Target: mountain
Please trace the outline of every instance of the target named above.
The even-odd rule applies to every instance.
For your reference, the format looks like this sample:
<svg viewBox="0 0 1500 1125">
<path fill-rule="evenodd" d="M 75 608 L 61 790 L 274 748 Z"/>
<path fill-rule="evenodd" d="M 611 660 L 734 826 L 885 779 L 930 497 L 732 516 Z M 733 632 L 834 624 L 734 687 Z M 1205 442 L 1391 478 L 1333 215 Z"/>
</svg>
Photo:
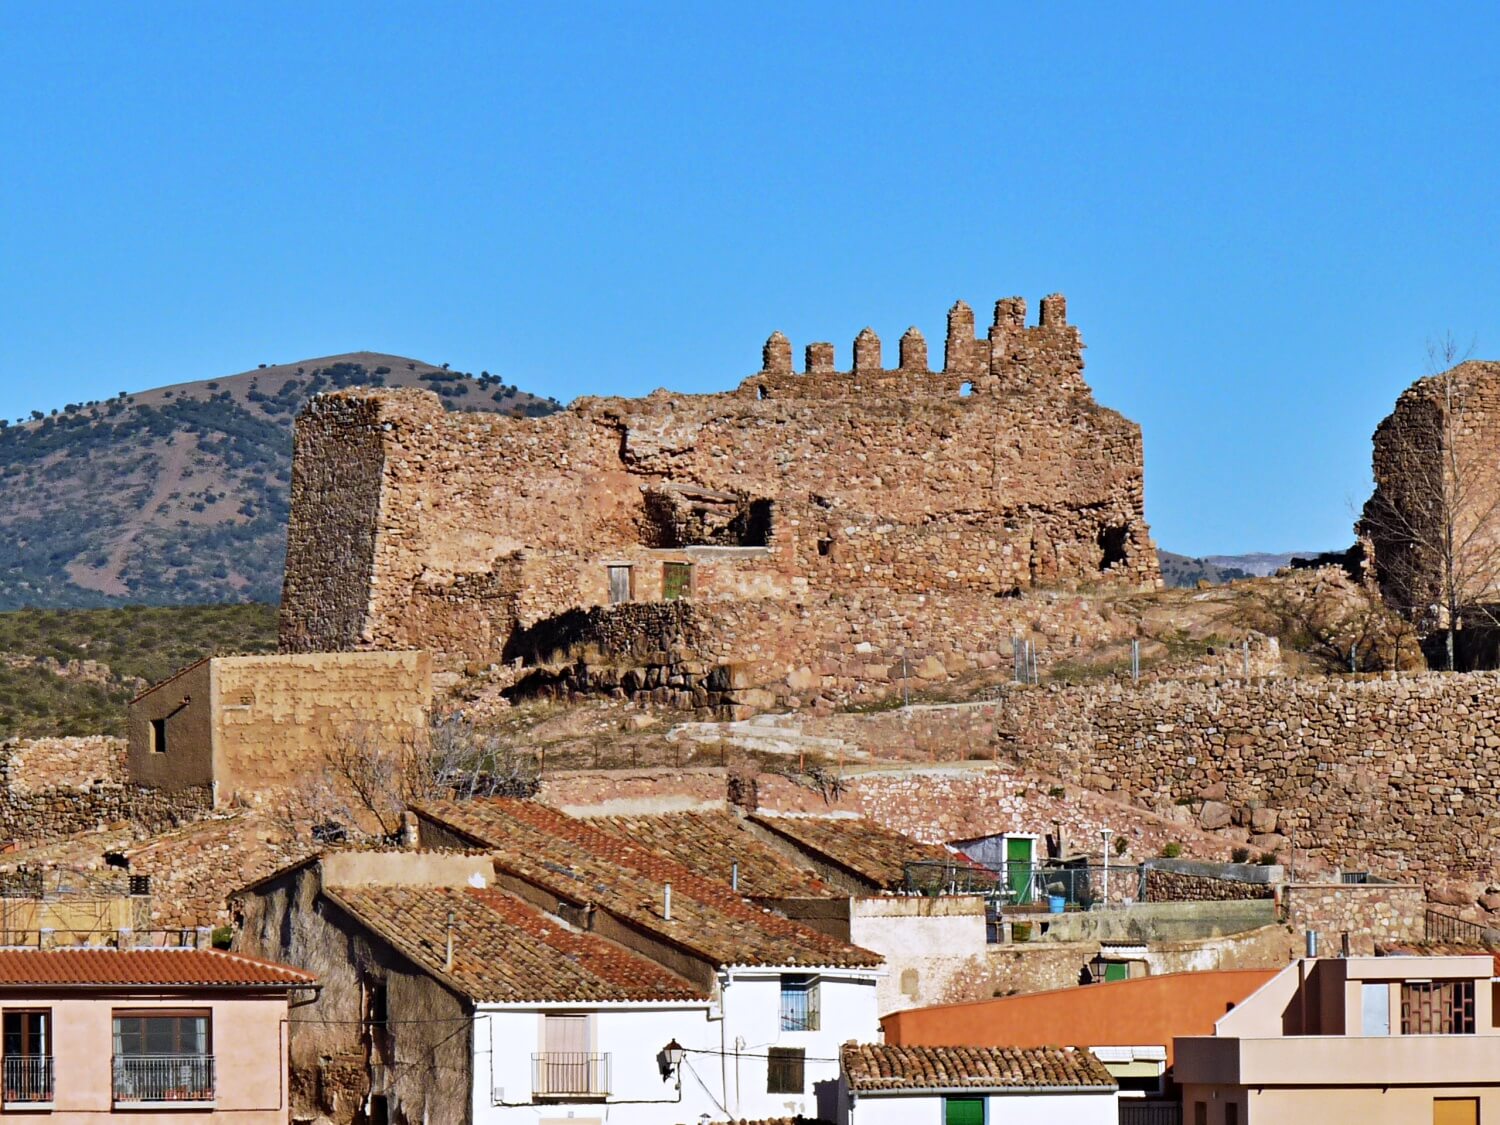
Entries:
<svg viewBox="0 0 1500 1125">
<path fill-rule="evenodd" d="M 1310 559 L 1319 556 L 1320 552 L 1250 553 L 1239 555 L 1219 555 L 1192 557 L 1158 549 L 1158 558 L 1164 581 L 1169 587 L 1193 587 L 1201 580 L 1217 586 L 1237 579 L 1268 576 L 1291 564 L 1294 558 Z"/>
<path fill-rule="evenodd" d="M 152 605 L 279 600 L 284 562 L 293 421 L 308 396 L 354 385 L 423 387 L 438 392 L 448 408 L 526 415 L 551 414 L 560 404 L 519 391 L 486 372 L 477 377 L 403 357 L 360 352 L 258 368 L 241 374 L 118 395 L 104 402 L 75 403 L 17 424 L 0 423 L 0 610 L 24 607 L 97 607 L 136 603 Z"/>
</svg>

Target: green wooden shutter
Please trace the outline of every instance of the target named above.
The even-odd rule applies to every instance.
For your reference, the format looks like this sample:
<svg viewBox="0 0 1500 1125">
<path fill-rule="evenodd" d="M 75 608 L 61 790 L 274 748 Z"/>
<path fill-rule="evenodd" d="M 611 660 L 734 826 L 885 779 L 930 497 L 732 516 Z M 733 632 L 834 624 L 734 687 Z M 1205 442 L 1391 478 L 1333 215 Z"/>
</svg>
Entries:
<svg viewBox="0 0 1500 1125">
<path fill-rule="evenodd" d="M 944 1125 L 985 1125 L 985 1103 L 983 1098 L 947 1098 L 945 1102 Z"/>
</svg>

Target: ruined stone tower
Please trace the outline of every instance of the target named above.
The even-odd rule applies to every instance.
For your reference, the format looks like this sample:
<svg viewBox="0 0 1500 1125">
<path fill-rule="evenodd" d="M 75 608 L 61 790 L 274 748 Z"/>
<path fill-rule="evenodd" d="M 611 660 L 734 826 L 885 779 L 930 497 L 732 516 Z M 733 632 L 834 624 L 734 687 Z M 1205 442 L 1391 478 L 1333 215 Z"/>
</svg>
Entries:
<svg viewBox="0 0 1500 1125">
<path fill-rule="evenodd" d="M 898 366 L 887 368 L 879 336 L 866 328 L 853 343 L 851 370 L 837 371 L 831 343 L 807 344 L 803 372 L 794 370 L 792 343 L 778 331 L 764 343 L 761 370 L 724 394 L 579 399 L 560 414 L 534 420 L 448 412 L 431 392 L 353 389 L 313 399 L 297 422 L 288 562 L 281 620 L 281 643 L 288 651 L 424 647 L 455 663 L 560 664 L 587 648 L 594 665 L 646 664 L 711 669 L 730 663 L 768 666 L 777 697 L 834 692 L 856 663 L 872 669 L 893 646 L 958 665 L 1011 643 L 1006 599 L 1027 591 L 1113 584 L 1136 588 L 1158 583 L 1157 563 L 1143 515 L 1142 435 L 1135 424 L 1095 404 L 1083 377 L 1082 342 L 1059 294 L 1043 299 L 1038 323 L 1029 326 L 1021 298 L 999 300 L 987 335 L 977 336 L 972 310 L 960 301 L 949 313 L 942 371 L 930 371 L 926 340 L 913 328 L 900 339 Z"/>
</svg>

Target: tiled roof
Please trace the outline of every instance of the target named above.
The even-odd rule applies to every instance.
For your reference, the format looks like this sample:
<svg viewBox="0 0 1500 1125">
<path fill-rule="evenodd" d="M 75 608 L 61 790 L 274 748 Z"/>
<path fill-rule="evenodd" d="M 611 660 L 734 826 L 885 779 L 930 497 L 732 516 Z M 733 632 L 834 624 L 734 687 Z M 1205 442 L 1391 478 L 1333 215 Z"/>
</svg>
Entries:
<svg viewBox="0 0 1500 1125">
<path fill-rule="evenodd" d="M 126 985 L 180 987 L 302 986 L 316 982 L 315 975 L 291 967 L 243 955 L 214 950 L 163 948 L 128 950 L 77 947 L 52 950 L 24 949 L 0 949 L 0 989 L 21 986 Z"/>
<path fill-rule="evenodd" d="M 755 823 L 792 841 L 814 855 L 851 872 L 882 890 L 895 891 L 905 887 L 905 865 L 909 862 L 953 862 L 961 858 L 941 846 L 923 843 L 864 818 L 807 816 L 774 816 L 755 814 L 749 818 Z"/>
<path fill-rule="evenodd" d="M 712 812 L 696 811 L 647 816 L 590 818 L 589 822 L 672 858 L 700 874 L 727 883 L 731 880 L 731 865 L 738 861 L 740 894 L 753 898 L 809 898 L 842 897 L 841 893 L 748 828 L 743 819 L 730 811 Z"/>
<path fill-rule="evenodd" d="M 1086 1049 L 1050 1047 L 948 1047 L 879 1045 L 847 1043 L 842 1047 L 842 1066 L 851 1088 L 856 1091 L 942 1090 L 957 1089 L 1115 1087 L 1115 1080 L 1094 1055 Z"/>
<path fill-rule="evenodd" d="M 703 876 L 664 855 L 533 801 L 498 798 L 462 802 L 440 801 L 417 807 L 418 816 L 491 849 L 496 867 L 576 904 L 593 903 L 714 964 L 875 967 L 882 963 L 881 957 L 754 905 L 733 892 L 727 884 Z M 664 884 L 671 882 L 673 890 L 671 918 L 664 917 Z"/>
<path fill-rule="evenodd" d="M 325 887 L 326 894 L 416 963 L 448 981 L 475 1001 L 496 1003 L 705 999 L 706 995 L 688 981 L 600 936 L 573 930 L 513 896 L 494 889 L 393 885 Z M 453 962 L 446 965 L 448 918 L 453 917 Z"/>
</svg>

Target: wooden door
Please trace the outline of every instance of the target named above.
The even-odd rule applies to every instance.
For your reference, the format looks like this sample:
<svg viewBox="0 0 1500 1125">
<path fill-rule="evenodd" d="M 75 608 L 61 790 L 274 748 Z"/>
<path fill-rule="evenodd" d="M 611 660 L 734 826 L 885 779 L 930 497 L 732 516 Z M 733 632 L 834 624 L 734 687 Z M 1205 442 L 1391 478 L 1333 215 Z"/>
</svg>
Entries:
<svg viewBox="0 0 1500 1125">
<path fill-rule="evenodd" d="M 609 596 L 610 604 L 616 604 L 631 601 L 631 568 L 627 566 L 613 566 L 608 566 Z"/>
<path fill-rule="evenodd" d="M 1008 838 L 1006 842 L 1006 863 L 1007 883 L 1012 892 L 1012 903 L 1025 904 L 1031 901 L 1031 890 L 1034 841 L 1028 838 Z"/>
</svg>

